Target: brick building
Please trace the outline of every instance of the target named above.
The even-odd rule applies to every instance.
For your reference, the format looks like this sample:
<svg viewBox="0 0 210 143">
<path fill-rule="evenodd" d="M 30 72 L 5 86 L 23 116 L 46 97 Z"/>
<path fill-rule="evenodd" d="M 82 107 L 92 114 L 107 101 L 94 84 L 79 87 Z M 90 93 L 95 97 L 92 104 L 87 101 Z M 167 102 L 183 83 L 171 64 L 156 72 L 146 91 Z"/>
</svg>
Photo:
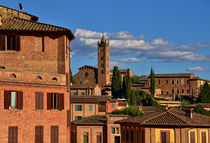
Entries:
<svg viewBox="0 0 210 143">
<path fill-rule="evenodd" d="M 60 142 L 65 143 L 70 143 L 70 94 L 69 90 L 70 86 L 69 76 L 70 66 L 70 46 L 69 42 L 74 39 L 73 33 L 68 29 L 38 22 L 38 17 L 22 12 L 2 6 L 0 6 L 0 96 L 0 124 L 0 143 L 29 143 L 33 142 L 38 143 L 56 143 Z"/>
<path fill-rule="evenodd" d="M 121 143 L 120 139 L 121 137 L 121 133 L 120 124 L 116 123 L 118 121 L 126 118 L 129 116 L 123 115 L 118 115 L 102 116 L 96 115 L 98 116 L 91 116 L 77 121 L 73 121 L 72 123 L 71 130 L 71 138 L 72 143 L 83 143 L 81 142 L 88 143 Z"/>
<path fill-rule="evenodd" d="M 207 81 L 205 80 L 195 76 L 193 73 L 176 73 L 174 74 L 155 74 L 155 82 L 156 88 L 161 89 L 161 94 L 159 94 L 165 96 L 169 95 L 176 98 L 177 97 L 197 97 L 198 95 L 200 86 L 204 84 Z M 150 76 L 142 76 L 141 75 L 140 80 L 144 81 L 144 87 L 150 87 Z"/>
<path fill-rule="evenodd" d="M 109 96 L 71 96 L 71 121 L 76 120 L 78 120 L 89 116 L 96 115 L 106 115 L 108 108 L 107 103 L 110 99 L 111 100 Z"/>
<path fill-rule="evenodd" d="M 182 111 L 176 108 L 172 108 L 164 111 L 159 111 L 150 113 L 140 116 L 132 117 L 122 120 L 118 121 L 121 127 L 121 143 L 209 143 L 210 135 L 210 117 L 194 113 L 190 111 Z"/>
<path fill-rule="evenodd" d="M 71 96 L 101 96 L 101 88 L 97 85 L 99 84 L 92 85 L 86 84 L 82 85 L 78 84 L 77 86 L 77 84 L 73 84 L 71 87 L 70 94 L 71 92 Z"/>
</svg>

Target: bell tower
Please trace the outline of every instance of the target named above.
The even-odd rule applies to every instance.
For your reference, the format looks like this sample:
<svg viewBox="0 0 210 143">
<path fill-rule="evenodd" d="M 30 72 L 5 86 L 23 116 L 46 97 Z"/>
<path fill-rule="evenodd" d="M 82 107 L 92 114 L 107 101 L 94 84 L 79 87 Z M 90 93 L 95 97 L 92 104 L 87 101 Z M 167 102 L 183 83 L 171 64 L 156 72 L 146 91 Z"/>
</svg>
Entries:
<svg viewBox="0 0 210 143">
<path fill-rule="evenodd" d="M 98 82 L 99 86 L 104 87 L 102 86 L 109 85 L 111 83 L 110 78 L 110 49 L 109 42 L 107 42 L 104 35 L 103 35 L 101 40 L 99 43 L 99 40 L 97 45 L 98 49 Z"/>
</svg>

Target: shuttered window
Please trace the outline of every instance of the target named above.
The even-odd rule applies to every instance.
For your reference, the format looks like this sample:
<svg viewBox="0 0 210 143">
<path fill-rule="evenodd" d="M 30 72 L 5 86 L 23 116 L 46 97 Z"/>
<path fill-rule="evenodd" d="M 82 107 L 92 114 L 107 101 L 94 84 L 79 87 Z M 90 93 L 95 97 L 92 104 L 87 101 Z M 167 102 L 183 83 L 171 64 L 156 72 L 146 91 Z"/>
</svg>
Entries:
<svg viewBox="0 0 210 143">
<path fill-rule="evenodd" d="M 161 143 L 170 143 L 170 132 L 168 131 L 164 132 L 161 132 Z"/>
<path fill-rule="evenodd" d="M 43 131 L 44 133 L 43 128 L 45 127 L 41 126 L 36 126 L 35 129 L 35 143 L 43 143 L 43 133 L 44 135 Z"/>
<path fill-rule="evenodd" d="M 23 109 L 23 92 L 21 91 L 4 91 L 4 109 Z"/>
<path fill-rule="evenodd" d="M 59 139 L 59 127 L 57 126 L 51 126 L 51 143 L 58 143 Z"/>
<path fill-rule="evenodd" d="M 43 92 L 36 92 L 35 95 L 35 109 L 39 110 L 43 109 Z"/>
<path fill-rule="evenodd" d="M 64 110 L 64 94 L 60 93 L 47 93 L 47 108 L 48 110 L 53 109 Z"/>
<path fill-rule="evenodd" d="M 4 51 L 5 49 L 5 35 L 0 35 L 0 51 Z"/>
<path fill-rule="evenodd" d="M 207 141 L 206 132 L 201 132 L 201 143 L 207 143 Z"/>
<path fill-rule="evenodd" d="M 195 143 L 195 132 L 190 132 L 190 143 Z"/>
<path fill-rule="evenodd" d="M 14 126 L 15 127 L 9 127 L 8 131 L 9 129 L 8 133 L 9 131 L 8 136 L 8 143 L 18 143 L 18 127 Z"/>
</svg>

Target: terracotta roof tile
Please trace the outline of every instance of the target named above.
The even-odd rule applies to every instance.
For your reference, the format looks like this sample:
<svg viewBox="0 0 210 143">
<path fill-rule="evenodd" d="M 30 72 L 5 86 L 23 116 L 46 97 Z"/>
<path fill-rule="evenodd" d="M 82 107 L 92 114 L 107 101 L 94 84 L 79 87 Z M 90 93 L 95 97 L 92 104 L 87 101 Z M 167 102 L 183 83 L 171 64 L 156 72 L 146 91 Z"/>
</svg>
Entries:
<svg viewBox="0 0 210 143">
<path fill-rule="evenodd" d="M 71 103 L 94 103 L 105 102 L 109 100 L 110 100 L 111 97 L 107 96 L 71 96 Z"/>
<path fill-rule="evenodd" d="M 106 116 L 102 115 L 95 115 L 91 116 L 78 120 L 70 122 L 75 125 L 93 125 L 91 126 L 96 125 L 106 125 L 107 120 Z"/>
<path fill-rule="evenodd" d="M 11 17 L 13 18 L 8 18 L 3 20 L 2 23 L 4 25 L 0 26 L 0 31 L 10 31 L 23 32 L 62 32 L 62 33 L 67 35 L 67 37 L 69 37 L 72 41 L 75 38 L 73 33 L 69 29 L 61 27 L 48 24 L 40 23 L 35 21 L 27 20 L 15 17 Z"/>
<path fill-rule="evenodd" d="M 119 121 L 119 123 L 133 124 L 148 125 L 160 126 L 161 125 L 166 126 L 164 125 L 179 126 L 210 126 L 210 117 L 194 113 L 193 114 L 193 118 L 190 118 L 186 116 L 186 112 L 175 108 L 170 108 L 172 109 L 156 112 L 152 113 L 148 113 L 144 115 L 135 117 L 131 117 L 127 119 Z"/>
</svg>

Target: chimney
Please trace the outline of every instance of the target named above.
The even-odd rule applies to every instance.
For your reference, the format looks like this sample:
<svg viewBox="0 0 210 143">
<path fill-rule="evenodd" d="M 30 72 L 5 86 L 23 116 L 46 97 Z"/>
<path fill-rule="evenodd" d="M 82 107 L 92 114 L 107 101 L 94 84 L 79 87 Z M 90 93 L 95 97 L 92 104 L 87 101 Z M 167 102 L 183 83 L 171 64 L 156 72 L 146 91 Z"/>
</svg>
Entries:
<svg viewBox="0 0 210 143">
<path fill-rule="evenodd" d="M 184 111 L 187 113 L 185 115 L 190 118 L 192 119 L 193 117 L 193 109 L 191 108 Z"/>
</svg>

